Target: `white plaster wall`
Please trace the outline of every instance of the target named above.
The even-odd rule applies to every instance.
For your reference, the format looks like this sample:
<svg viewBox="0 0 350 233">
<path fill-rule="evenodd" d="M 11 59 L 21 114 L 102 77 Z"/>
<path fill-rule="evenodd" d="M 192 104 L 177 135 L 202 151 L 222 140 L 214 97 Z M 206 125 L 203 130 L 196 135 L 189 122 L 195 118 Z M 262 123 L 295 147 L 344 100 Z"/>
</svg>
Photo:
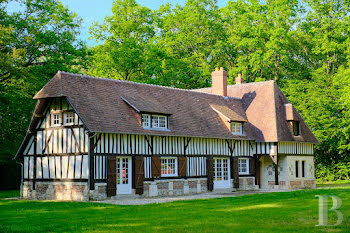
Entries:
<svg viewBox="0 0 350 233">
<path fill-rule="evenodd" d="M 272 160 L 269 156 L 262 156 L 260 160 L 261 164 L 260 171 L 260 177 L 261 189 L 269 189 L 274 185 L 275 179 L 275 171 Z M 287 161 L 287 156 L 281 155 L 279 155 L 278 158 L 279 184 L 280 182 L 281 187 L 279 188 L 287 188 L 288 182 Z"/>
<path fill-rule="evenodd" d="M 316 187 L 314 163 L 314 156 L 287 156 L 288 166 L 288 170 L 289 188 L 293 189 L 294 188 L 314 188 Z M 299 177 L 296 177 L 295 170 L 295 161 L 299 161 Z M 302 177 L 302 161 L 305 161 L 305 177 Z"/>
</svg>

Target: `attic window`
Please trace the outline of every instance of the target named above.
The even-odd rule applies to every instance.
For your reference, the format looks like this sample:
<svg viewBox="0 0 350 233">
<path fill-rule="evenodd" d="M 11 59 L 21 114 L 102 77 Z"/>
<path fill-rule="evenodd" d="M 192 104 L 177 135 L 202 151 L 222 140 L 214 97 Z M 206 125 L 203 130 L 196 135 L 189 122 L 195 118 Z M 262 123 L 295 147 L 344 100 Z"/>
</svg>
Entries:
<svg viewBox="0 0 350 233">
<path fill-rule="evenodd" d="M 61 114 L 59 113 L 55 113 L 51 115 L 51 122 L 52 120 L 51 125 L 54 126 L 60 126 L 61 124 Z"/>
<path fill-rule="evenodd" d="M 239 122 L 231 122 L 231 131 L 233 135 L 243 135 L 243 124 Z"/>
<path fill-rule="evenodd" d="M 142 115 L 142 124 L 143 128 L 148 129 L 167 129 L 167 116 L 161 115 L 143 114 Z"/>
<path fill-rule="evenodd" d="M 292 124 L 293 136 L 300 136 L 300 122 L 298 121 L 292 121 Z"/>
</svg>

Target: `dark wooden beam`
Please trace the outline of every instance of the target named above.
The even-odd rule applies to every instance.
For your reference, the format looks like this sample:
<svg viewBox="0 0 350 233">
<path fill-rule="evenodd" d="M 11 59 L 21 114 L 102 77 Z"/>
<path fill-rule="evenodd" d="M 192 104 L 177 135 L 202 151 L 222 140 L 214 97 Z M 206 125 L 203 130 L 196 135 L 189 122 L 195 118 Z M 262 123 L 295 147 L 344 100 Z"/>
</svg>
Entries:
<svg viewBox="0 0 350 233">
<path fill-rule="evenodd" d="M 33 139 L 34 147 L 34 152 L 33 161 L 34 159 L 33 164 L 33 190 L 35 190 L 36 174 L 36 168 L 37 152 L 37 133 L 35 133 L 34 136 L 34 141 Z M 30 163 L 30 158 L 28 161 L 29 165 Z M 28 177 L 29 179 L 29 176 Z"/>
<path fill-rule="evenodd" d="M 89 181 L 90 190 L 94 190 L 94 160 L 95 158 L 94 153 L 94 149 L 96 144 L 94 142 L 94 135 L 93 137 L 90 133 L 89 135 L 89 157 L 90 161 L 89 168 Z"/>
</svg>

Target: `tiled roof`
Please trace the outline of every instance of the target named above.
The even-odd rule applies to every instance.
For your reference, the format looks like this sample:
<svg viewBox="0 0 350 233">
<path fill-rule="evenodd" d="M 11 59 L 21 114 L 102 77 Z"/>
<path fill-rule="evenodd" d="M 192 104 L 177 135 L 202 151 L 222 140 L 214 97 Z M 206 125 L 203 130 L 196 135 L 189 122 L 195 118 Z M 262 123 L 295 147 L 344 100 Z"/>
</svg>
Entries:
<svg viewBox="0 0 350 233">
<path fill-rule="evenodd" d="M 240 99 L 233 97 L 225 97 L 217 95 L 167 87 L 109 79 L 105 79 L 67 73 L 65 72 L 59 72 L 33 97 L 36 99 L 51 97 L 67 97 L 69 101 L 82 119 L 82 120 L 91 132 L 101 132 L 179 136 L 203 137 L 212 138 L 251 139 L 249 127 L 244 129 L 248 133 L 244 136 L 232 135 L 219 115 L 210 105 L 217 105 L 228 109 L 241 119 L 246 119 L 245 113 Z M 169 114 L 169 131 L 144 130 L 140 123 L 140 117 L 137 111 L 151 112 Z"/>
<path fill-rule="evenodd" d="M 286 110 L 285 105 L 290 103 L 274 81 L 264 81 L 266 82 L 247 83 L 236 85 L 229 85 L 227 88 L 227 95 L 233 97 L 242 98 L 242 105 L 250 126 L 251 132 L 256 141 L 266 142 L 289 141 L 293 141 L 314 143 L 318 143 L 316 138 L 305 123 L 303 119 L 293 106 L 293 111 L 294 119 L 300 121 L 301 132 L 301 136 L 294 137 L 288 125 L 286 117 Z M 211 88 L 202 88 L 194 91 L 209 93 L 211 93 Z"/>
</svg>

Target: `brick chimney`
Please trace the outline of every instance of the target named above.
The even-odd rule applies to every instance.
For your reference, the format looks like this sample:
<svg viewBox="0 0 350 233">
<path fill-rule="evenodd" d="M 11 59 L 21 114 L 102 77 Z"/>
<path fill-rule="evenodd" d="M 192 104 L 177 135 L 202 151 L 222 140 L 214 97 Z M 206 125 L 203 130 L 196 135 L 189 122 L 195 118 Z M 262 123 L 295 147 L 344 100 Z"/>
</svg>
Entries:
<svg viewBox="0 0 350 233">
<path fill-rule="evenodd" d="M 240 84 L 244 83 L 244 80 L 241 73 L 239 73 L 235 80 L 236 84 Z"/>
<path fill-rule="evenodd" d="M 212 94 L 222 95 L 223 96 L 227 96 L 227 72 L 221 67 L 219 71 L 219 68 L 216 68 L 216 70 L 212 72 Z"/>
</svg>

